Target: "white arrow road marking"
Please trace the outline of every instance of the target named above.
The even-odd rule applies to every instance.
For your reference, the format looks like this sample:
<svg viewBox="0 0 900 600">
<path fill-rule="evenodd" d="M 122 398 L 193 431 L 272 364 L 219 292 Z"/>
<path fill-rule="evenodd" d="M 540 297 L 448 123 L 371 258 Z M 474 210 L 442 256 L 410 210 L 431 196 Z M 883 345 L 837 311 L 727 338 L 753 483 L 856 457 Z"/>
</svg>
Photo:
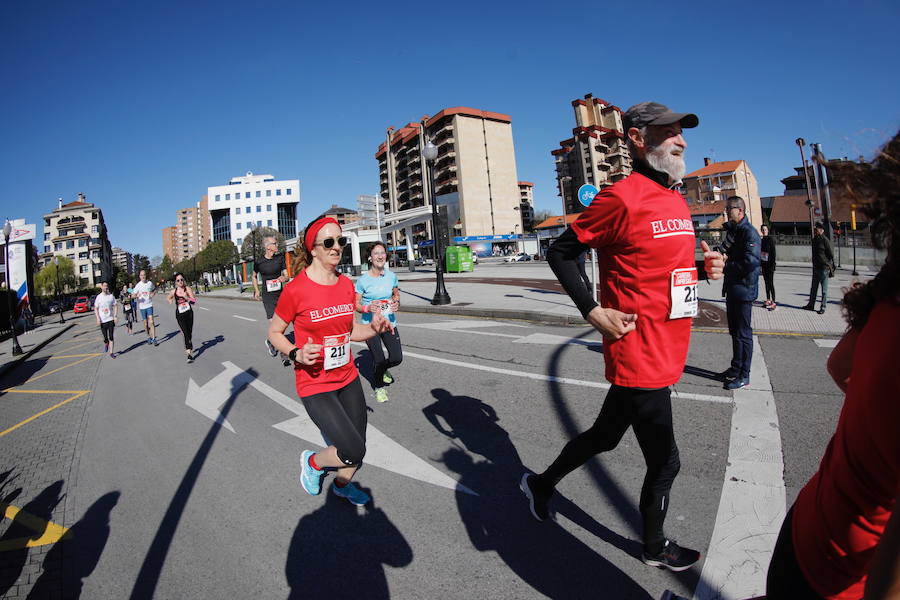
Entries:
<svg viewBox="0 0 900 600">
<path fill-rule="evenodd" d="M 525 325 L 485 320 L 471 320 L 461 320 L 447 321 L 435 323 L 420 323 L 418 324 L 404 323 L 404 327 L 411 327 L 438 330 L 464 330 L 488 327 L 529 327 Z"/>
<path fill-rule="evenodd" d="M 245 372 L 229 362 L 223 363 L 225 370 L 201 387 L 197 385 L 193 379 L 189 379 L 186 400 L 186 405 L 231 431 L 235 432 L 234 427 L 220 414 L 220 408 L 231 396 L 239 391 L 253 380 L 253 376 Z"/>
<path fill-rule="evenodd" d="M 734 390 L 734 405 L 727 465 L 716 521 L 698 586 L 693 596 L 695 600 L 731 599 L 757 597 L 765 592 L 766 572 L 786 510 L 786 494 L 783 476 L 784 468 L 780 432 L 775 400 L 758 337 L 753 336 L 754 345 L 750 387 Z"/>
<path fill-rule="evenodd" d="M 582 339 L 543 333 L 535 333 L 524 336 L 494 332 L 474 331 L 473 329 L 483 327 L 529 327 L 525 325 L 505 323 L 493 321 L 472 321 L 462 320 L 460 321 L 451 321 L 427 324 L 416 324 L 404 323 L 403 328 L 409 327 L 445 331 L 460 331 L 467 334 L 484 335 L 488 336 L 512 338 L 515 343 L 523 343 L 552 345 L 569 344 L 602 347 L 602 342 L 598 340 Z"/>
<path fill-rule="evenodd" d="M 535 333 L 527 336 L 521 337 L 513 342 L 514 343 L 544 344 L 551 345 L 571 344 L 576 345 L 593 346 L 602 347 L 602 342 L 598 340 L 576 338 L 543 333 Z"/>
<path fill-rule="evenodd" d="M 195 307 L 201 310 L 209 311 L 210 309 L 200 306 Z"/>
<path fill-rule="evenodd" d="M 840 340 L 834 339 L 813 339 L 816 345 L 822 348 L 835 348 L 839 341 Z"/>
<path fill-rule="evenodd" d="M 233 315 L 233 317 L 244 320 L 254 322 L 256 322 L 256 319 L 246 317 L 238 315 Z"/>
</svg>

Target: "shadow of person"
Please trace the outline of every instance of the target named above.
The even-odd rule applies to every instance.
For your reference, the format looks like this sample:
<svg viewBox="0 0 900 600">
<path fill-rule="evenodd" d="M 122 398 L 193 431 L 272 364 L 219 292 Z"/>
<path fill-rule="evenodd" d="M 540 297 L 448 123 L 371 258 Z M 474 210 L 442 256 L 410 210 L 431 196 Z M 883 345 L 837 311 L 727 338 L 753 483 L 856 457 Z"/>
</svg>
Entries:
<svg viewBox="0 0 900 600">
<path fill-rule="evenodd" d="M 289 598 L 298 599 L 326 598 L 336 600 L 347 598 L 386 599 L 391 597 L 383 565 L 398 568 L 411 564 L 413 553 L 407 541 L 381 508 L 375 506 L 374 499 L 362 510 L 327 490 L 324 506 L 301 518 L 293 534 L 287 557 L 285 572 L 291 590 Z"/>
<path fill-rule="evenodd" d="M 480 493 L 476 496 L 457 491 L 456 496 L 459 512 L 473 547 L 480 552 L 495 552 L 521 581 L 548 598 L 578 598 L 597 597 L 601 589 L 603 598 L 630 599 L 647 599 L 652 598 L 634 580 L 580 540 L 553 521 L 536 523 L 524 505 L 518 510 L 510 510 L 510 496 L 519 495 L 516 483 L 507 469 L 487 460 L 474 462 L 470 455 L 458 448 L 450 448 L 443 453 L 442 460 L 449 470 L 457 473 L 461 484 Z M 516 590 L 511 590 L 511 596 L 516 597 Z"/>
<path fill-rule="evenodd" d="M 0 379 L 0 390 L 18 386 L 23 384 L 44 367 L 49 360 L 46 356 L 41 358 L 35 358 L 27 360 L 17 366 Z"/>
<path fill-rule="evenodd" d="M 25 544 L 25 540 L 37 540 L 43 535 L 46 527 L 46 522 L 51 520 L 53 511 L 62 499 L 61 493 L 64 481 L 58 480 L 46 488 L 25 505 L 21 509 L 0 539 L 0 543 L 9 542 L 18 547 L 18 541 L 22 539 L 21 548 L 16 547 L 8 551 L 0 552 L 0 596 L 4 595 L 16 582 L 27 560 L 29 550 Z M 35 528 L 35 522 L 44 524 L 40 527 Z M 30 518 L 35 516 L 39 521 Z"/>
<path fill-rule="evenodd" d="M 67 536 L 55 543 L 44 558 L 41 575 L 37 580 L 28 596 L 29 600 L 40 600 L 55 597 L 62 591 L 62 597 L 69 599 L 80 598 L 84 580 L 95 570 L 110 535 L 110 513 L 119 501 L 120 492 L 116 491 L 107 493 L 92 504 L 85 512 L 81 519 L 70 528 Z"/>
<path fill-rule="evenodd" d="M 374 360 L 371 353 L 367 348 L 355 354 L 355 363 L 360 374 L 369 384 L 370 386 L 374 388 Z"/>
<path fill-rule="evenodd" d="M 200 346 L 195 348 L 194 352 L 195 352 L 194 356 L 195 360 L 197 358 L 210 348 L 214 347 L 216 345 L 225 341 L 225 337 L 222 335 L 218 335 L 213 338 L 209 340 L 204 341 Z"/>
</svg>

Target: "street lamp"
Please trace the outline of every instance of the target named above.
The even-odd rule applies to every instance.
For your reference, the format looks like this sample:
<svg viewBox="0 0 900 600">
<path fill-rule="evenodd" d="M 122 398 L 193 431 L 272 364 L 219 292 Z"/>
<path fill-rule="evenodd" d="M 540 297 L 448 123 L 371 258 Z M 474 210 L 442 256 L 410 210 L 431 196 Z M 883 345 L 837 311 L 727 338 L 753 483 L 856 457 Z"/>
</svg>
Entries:
<svg viewBox="0 0 900 600">
<path fill-rule="evenodd" d="M 60 299 L 60 291 L 61 289 L 59 273 L 60 265 L 60 258 L 57 254 L 54 258 L 56 277 L 56 282 L 57 284 L 56 289 L 57 301 L 59 309 L 60 321 L 61 324 L 65 323 L 63 315 L 63 305 Z"/>
<path fill-rule="evenodd" d="M 5 274 L 8 304 L 9 318 L 12 335 L 13 343 L 12 355 L 16 356 L 24 354 L 18 342 L 15 329 L 14 310 L 11 294 L 10 275 L 11 266 L 9 260 L 9 240 L 12 230 L 11 224 L 8 219 L 3 228 L 3 233 L 5 241 L 4 249 L 5 255 Z"/>
<path fill-rule="evenodd" d="M 425 145 L 422 153 L 427 162 L 429 194 L 432 208 L 432 237 L 434 242 L 435 254 L 436 288 L 434 296 L 431 302 L 432 305 L 446 305 L 451 303 L 451 299 L 446 289 L 443 276 L 443 253 L 438 232 L 438 217 L 436 199 L 434 193 L 433 168 L 438 152 L 437 147 L 429 140 Z M 425 135 L 424 122 L 423 123 L 423 135 Z"/>
</svg>

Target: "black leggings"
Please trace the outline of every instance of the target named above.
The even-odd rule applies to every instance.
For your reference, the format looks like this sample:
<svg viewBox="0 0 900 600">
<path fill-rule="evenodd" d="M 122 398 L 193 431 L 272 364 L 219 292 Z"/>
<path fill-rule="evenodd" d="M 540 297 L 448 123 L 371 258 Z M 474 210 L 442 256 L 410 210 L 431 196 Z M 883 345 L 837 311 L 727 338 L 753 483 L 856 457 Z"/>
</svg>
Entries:
<svg viewBox="0 0 900 600">
<path fill-rule="evenodd" d="M 115 321 L 111 320 L 100 324 L 101 331 L 104 339 L 104 343 L 113 342 L 115 325 Z"/>
<path fill-rule="evenodd" d="M 779 534 L 767 574 L 766 595 L 766 600 L 822 600 L 822 597 L 811 588 L 798 564 L 792 538 L 792 508 L 788 511 Z"/>
<path fill-rule="evenodd" d="M 346 466 L 360 466 L 366 451 L 366 436 L 367 416 L 365 396 L 358 376 L 353 381 L 340 389 L 300 398 L 309 416 L 323 434 L 327 443 L 336 447 L 338 457 Z"/>
<path fill-rule="evenodd" d="M 395 326 L 393 333 L 386 331 L 367 340 L 366 343 L 372 355 L 374 364 L 374 377 L 373 384 L 376 389 L 384 386 L 383 376 L 388 369 L 395 367 L 401 364 L 403 358 L 402 353 L 401 342 L 398 328 Z M 387 349 L 389 358 L 385 359 L 382 347 L 382 342 Z"/>
<path fill-rule="evenodd" d="M 176 311 L 176 319 L 184 337 L 185 350 L 193 350 L 192 341 L 192 331 L 194 318 L 193 309 L 190 309 L 183 313 Z"/>
<path fill-rule="evenodd" d="M 761 272 L 765 283 L 766 298 L 774 303 L 776 300 L 774 282 L 774 270 L 772 269 L 762 268 Z"/>
<path fill-rule="evenodd" d="M 665 544 L 663 525 L 668 507 L 670 488 L 680 469 L 679 454 L 674 436 L 669 388 L 643 390 L 612 385 L 597 418 L 591 428 L 568 442 L 559 456 L 538 478 L 538 485 L 551 488 L 556 486 L 563 477 L 597 454 L 615 449 L 629 426 L 633 428 L 644 457 L 647 467 L 640 498 L 640 508 L 643 524 L 643 540 L 646 552 L 657 554 Z"/>
</svg>

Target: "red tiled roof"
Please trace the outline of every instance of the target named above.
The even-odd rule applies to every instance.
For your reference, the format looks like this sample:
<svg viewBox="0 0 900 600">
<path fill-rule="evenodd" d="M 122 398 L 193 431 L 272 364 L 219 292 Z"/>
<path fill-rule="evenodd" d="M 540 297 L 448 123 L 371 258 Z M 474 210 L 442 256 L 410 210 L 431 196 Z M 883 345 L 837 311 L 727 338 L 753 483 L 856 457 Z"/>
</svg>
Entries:
<svg viewBox="0 0 900 600">
<path fill-rule="evenodd" d="M 715 174 L 735 171 L 743 160 L 736 160 L 734 161 L 729 161 L 712 163 L 702 168 L 685 175 L 684 179 L 694 177 L 698 177 Z"/>
<path fill-rule="evenodd" d="M 519 180 L 518 185 L 530 187 L 532 187 L 535 185 L 531 182 L 525 181 L 520 181 Z"/>
<path fill-rule="evenodd" d="M 90 203 L 79 201 L 74 201 L 63 205 L 62 208 L 76 207 L 83 206 L 88 206 L 89 204 Z"/>
<path fill-rule="evenodd" d="M 543 221 L 539 224 L 534 226 L 534 229 L 541 229 L 554 227 L 558 227 L 562 225 L 562 215 L 558 216 L 552 216 Z M 581 213 L 566 214 L 565 223 L 566 225 L 570 225 Z"/>
<path fill-rule="evenodd" d="M 689 203 L 690 215 L 696 215 L 723 214 L 725 213 L 725 203 L 724 199 L 719 201 L 702 203 Z"/>
<path fill-rule="evenodd" d="M 809 223 L 809 209 L 805 203 L 807 198 L 805 194 L 795 195 L 776 196 L 773 200 L 773 206 L 769 222 L 776 223 Z M 851 199 L 839 193 L 831 192 L 832 221 L 841 222 L 850 222 L 850 209 Z M 869 218 L 857 210 L 856 215 L 857 221 L 867 223 Z M 820 220 L 822 217 L 813 217 Z M 814 196 L 813 201 L 817 202 Z"/>
</svg>

